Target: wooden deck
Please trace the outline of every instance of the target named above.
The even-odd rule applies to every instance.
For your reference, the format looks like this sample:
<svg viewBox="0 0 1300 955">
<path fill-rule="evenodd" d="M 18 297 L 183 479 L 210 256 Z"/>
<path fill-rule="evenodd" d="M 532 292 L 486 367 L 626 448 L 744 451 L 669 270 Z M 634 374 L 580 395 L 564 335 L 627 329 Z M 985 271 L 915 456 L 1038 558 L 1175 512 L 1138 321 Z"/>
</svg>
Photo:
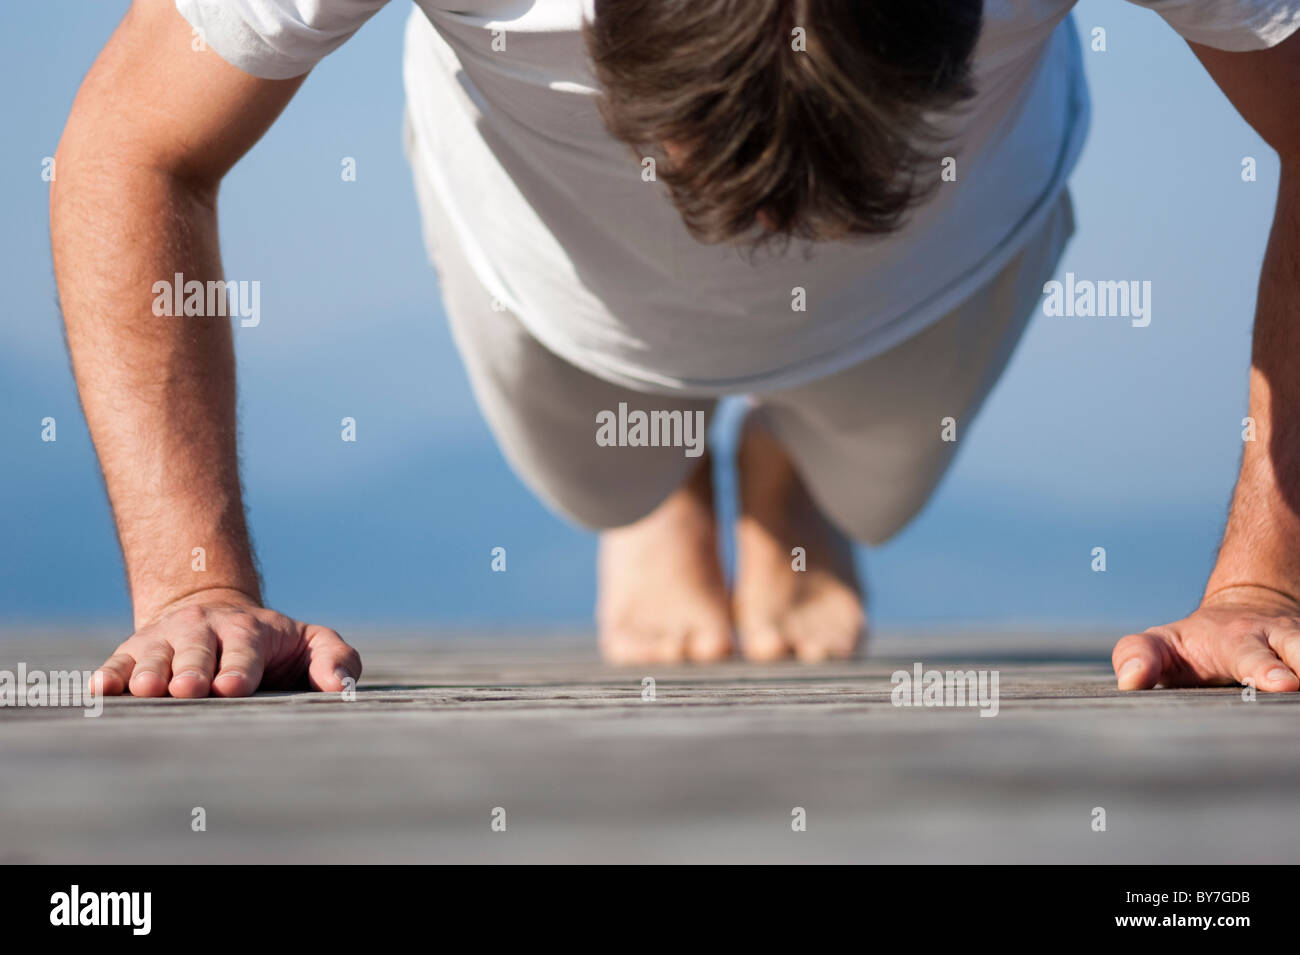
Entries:
<svg viewBox="0 0 1300 955">
<path fill-rule="evenodd" d="M 0 708 L 0 862 L 779 862 L 1294 862 L 1300 859 L 1300 694 L 1242 701 L 1240 688 L 1120 694 L 1106 662 L 1111 638 L 904 637 L 879 639 L 867 659 L 849 664 L 616 669 L 601 666 L 586 641 L 367 637 L 353 633 L 368 665 L 354 702 L 323 694 L 263 694 L 248 700 L 109 700 L 99 719 L 73 709 Z M 920 662 L 927 669 L 997 670 L 1000 712 L 986 719 L 973 707 L 894 707 L 890 674 Z M 0 669 L 92 667 L 112 640 L 0 638 Z M 206 810 L 206 832 L 190 829 L 194 807 Z M 791 828 L 796 806 L 806 811 L 806 832 Z M 1106 832 L 1093 831 L 1094 808 L 1105 809 Z M 643 699 L 644 677 L 655 680 L 655 700 Z M 496 809 L 504 809 L 505 832 L 492 829 Z"/>
</svg>

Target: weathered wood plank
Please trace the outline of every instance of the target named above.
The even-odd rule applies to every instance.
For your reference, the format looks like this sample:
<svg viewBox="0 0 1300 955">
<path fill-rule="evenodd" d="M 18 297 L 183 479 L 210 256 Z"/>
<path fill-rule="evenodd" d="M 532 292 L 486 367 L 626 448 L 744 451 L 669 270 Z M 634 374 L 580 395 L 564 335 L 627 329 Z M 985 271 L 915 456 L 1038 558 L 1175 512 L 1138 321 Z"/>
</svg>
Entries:
<svg viewBox="0 0 1300 955">
<path fill-rule="evenodd" d="M 100 719 L 56 709 L 0 709 L 0 861 L 82 862 L 389 861 L 943 861 L 1262 862 L 1300 859 L 1300 828 L 1293 824 L 1300 787 L 1300 695 L 1242 701 L 1239 688 L 1118 694 L 1106 662 L 1109 636 L 1082 639 L 959 637 L 879 641 L 869 658 L 849 664 L 612 669 L 599 664 L 586 643 L 358 639 L 369 667 L 354 702 L 318 694 L 263 694 L 245 701 L 110 700 Z M 926 667 L 998 670 L 999 715 L 982 719 L 975 708 L 894 707 L 889 674 L 919 661 Z M 0 642 L 0 668 L 84 666 L 106 647 L 81 640 L 9 641 Z M 207 832 L 191 832 L 191 810 L 207 810 Z M 1107 832 L 1091 830 L 1093 807 L 1106 809 Z M 791 831 L 794 806 L 807 812 L 807 832 Z M 506 832 L 491 830 L 493 808 L 506 809 Z M 655 678 L 656 700 L 642 700 L 642 678 Z"/>
</svg>

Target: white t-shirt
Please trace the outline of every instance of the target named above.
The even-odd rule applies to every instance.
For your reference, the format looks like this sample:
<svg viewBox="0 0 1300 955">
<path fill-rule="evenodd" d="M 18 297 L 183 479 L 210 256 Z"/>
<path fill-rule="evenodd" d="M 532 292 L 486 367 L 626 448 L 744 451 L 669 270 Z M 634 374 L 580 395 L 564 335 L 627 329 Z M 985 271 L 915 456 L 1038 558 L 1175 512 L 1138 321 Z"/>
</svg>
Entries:
<svg viewBox="0 0 1300 955">
<path fill-rule="evenodd" d="M 595 105 L 596 90 L 579 28 L 591 0 L 416 0 L 406 39 L 404 74 L 417 163 L 431 181 L 482 283 L 548 348 L 591 373 L 635 388 L 717 394 L 796 386 L 855 364 L 922 330 L 986 282 L 1023 247 L 1055 204 L 1084 143 L 1088 112 L 1079 41 L 1069 14 L 1075 0 L 984 0 L 984 23 L 973 65 L 977 96 L 950 125 L 958 181 L 944 183 L 890 236 L 812 245 L 795 243 L 781 256 L 699 243 L 688 234 L 661 183 L 643 181 L 640 159 L 605 130 Z M 287 78 L 303 74 L 348 38 L 388 0 L 175 0 L 178 9 L 222 58 L 256 77 Z M 1186 39 L 1226 50 L 1261 49 L 1278 43 L 1300 25 L 1300 0 L 1133 0 L 1158 12 Z M 794 288 L 803 288 L 806 311 L 793 310 Z"/>
</svg>

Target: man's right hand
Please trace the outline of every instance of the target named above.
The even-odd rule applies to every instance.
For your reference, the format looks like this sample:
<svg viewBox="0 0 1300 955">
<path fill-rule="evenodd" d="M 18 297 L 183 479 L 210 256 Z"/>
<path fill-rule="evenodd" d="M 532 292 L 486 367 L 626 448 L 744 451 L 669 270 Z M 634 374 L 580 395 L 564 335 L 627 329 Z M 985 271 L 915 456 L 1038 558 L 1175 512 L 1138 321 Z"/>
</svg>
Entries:
<svg viewBox="0 0 1300 955">
<path fill-rule="evenodd" d="M 154 619 L 138 628 L 97 671 L 104 695 L 118 695 L 129 689 L 132 696 L 193 698 L 248 696 L 258 689 L 312 689 L 339 692 L 361 676 L 361 656 L 332 629 L 298 621 L 260 606 L 250 597 L 236 590 L 217 589 L 190 594 L 163 609 Z"/>
</svg>

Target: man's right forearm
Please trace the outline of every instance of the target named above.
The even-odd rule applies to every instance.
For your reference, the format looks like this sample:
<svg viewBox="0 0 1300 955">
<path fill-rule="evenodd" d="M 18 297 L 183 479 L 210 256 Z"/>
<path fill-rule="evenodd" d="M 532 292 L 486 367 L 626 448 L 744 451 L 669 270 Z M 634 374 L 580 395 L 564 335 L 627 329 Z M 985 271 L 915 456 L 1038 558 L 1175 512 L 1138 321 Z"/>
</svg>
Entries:
<svg viewBox="0 0 1300 955">
<path fill-rule="evenodd" d="M 236 391 L 231 319 L 215 285 L 222 277 L 215 202 L 221 181 L 280 115 L 306 77 L 267 80 L 244 72 L 212 51 L 171 0 L 134 0 L 80 86 L 55 157 L 51 189 L 51 233 L 55 269 L 74 372 L 110 496 L 129 579 L 135 618 L 134 630 L 98 668 L 92 685 L 105 694 L 187 698 L 248 696 L 262 687 L 343 691 L 361 676 L 361 659 L 335 630 L 269 610 L 264 605 L 243 511 L 237 452 Z M 173 294 L 178 274 L 184 290 L 201 282 L 202 316 L 189 296 L 177 309 Z"/>
<path fill-rule="evenodd" d="M 260 601 L 260 586 L 245 521 L 238 470 L 235 370 L 230 319 L 222 317 L 155 316 L 153 284 L 179 274 L 202 281 L 221 279 L 214 183 L 185 182 L 173 175 L 104 151 L 79 138 L 71 125 L 60 146 L 51 196 L 51 231 L 56 279 L 81 401 L 104 474 L 126 566 L 137 628 L 182 596 L 213 588 L 232 588 Z"/>
</svg>

